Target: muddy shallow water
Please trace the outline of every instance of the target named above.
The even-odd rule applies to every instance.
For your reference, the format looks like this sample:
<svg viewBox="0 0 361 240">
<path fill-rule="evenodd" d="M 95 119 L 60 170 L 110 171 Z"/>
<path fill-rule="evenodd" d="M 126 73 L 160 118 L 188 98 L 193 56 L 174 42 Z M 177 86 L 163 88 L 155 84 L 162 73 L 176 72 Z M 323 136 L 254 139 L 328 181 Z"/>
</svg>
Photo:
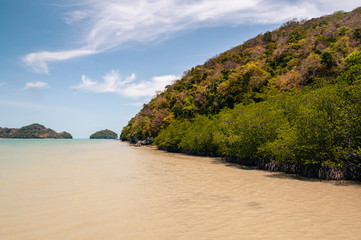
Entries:
<svg viewBox="0 0 361 240">
<path fill-rule="evenodd" d="M 282 173 L 272 173 L 223 163 L 220 159 L 173 154 L 146 147 L 137 148 L 118 141 L 76 140 L 0 140 L 0 239 L 361 239 L 361 185 L 355 184 L 321 181 L 286 175 Z"/>
</svg>

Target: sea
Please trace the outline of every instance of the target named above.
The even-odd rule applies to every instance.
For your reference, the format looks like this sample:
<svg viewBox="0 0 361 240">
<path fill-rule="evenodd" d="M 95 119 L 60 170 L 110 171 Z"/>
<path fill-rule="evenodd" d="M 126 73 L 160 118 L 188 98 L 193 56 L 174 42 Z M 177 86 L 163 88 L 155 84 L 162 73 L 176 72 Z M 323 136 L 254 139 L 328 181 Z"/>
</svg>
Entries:
<svg viewBox="0 0 361 240">
<path fill-rule="evenodd" d="M 361 184 L 349 182 L 322 181 L 281 173 L 273 173 L 226 163 L 221 158 L 198 157 L 161 151 L 151 147 L 134 147 L 125 142 L 110 140 L 58 140 L 0 139 L 0 239 L 85 239 L 137 239 L 156 240 L 246 239 L 361 239 Z"/>
</svg>

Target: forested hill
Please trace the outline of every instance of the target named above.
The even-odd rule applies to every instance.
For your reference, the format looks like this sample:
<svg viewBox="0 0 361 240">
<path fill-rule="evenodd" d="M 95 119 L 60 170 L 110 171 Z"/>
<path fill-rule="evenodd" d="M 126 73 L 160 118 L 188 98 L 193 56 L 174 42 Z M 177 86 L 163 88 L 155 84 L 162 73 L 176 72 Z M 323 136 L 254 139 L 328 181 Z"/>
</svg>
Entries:
<svg viewBox="0 0 361 240">
<path fill-rule="evenodd" d="M 201 115 L 210 115 L 218 113 L 224 107 L 232 108 L 236 103 L 260 102 L 276 92 L 291 91 L 301 89 L 310 84 L 334 79 L 345 67 L 345 58 L 360 47 L 361 35 L 361 7 L 349 13 L 340 12 L 304 22 L 292 21 L 286 23 L 277 30 L 260 35 L 244 43 L 209 60 L 203 65 L 197 66 L 186 72 L 183 77 L 174 84 L 167 87 L 165 91 L 154 98 L 135 116 L 123 130 L 122 135 L 123 139 L 135 138 L 140 140 L 149 137 L 154 137 L 158 135 L 160 129 L 165 127 L 175 119 L 191 118 Z"/>
<path fill-rule="evenodd" d="M 110 130 L 106 129 L 107 130 L 102 130 L 95 133 L 90 136 L 90 139 L 117 139 L 118 135 L 118 134 Z"/>
<path fill-rule="evenodd" d="M 30 125 L 19 128 L 20 129 L 14 128 L 1 128 L 0 126 L 0 138 L 46 138 L 67 139 L 72 139 L 72 135 L 66 132 L 64 132 L 58 133 L 53 130 L 49 128 L 44 127 L 43 125 L 37 124 L 36 123 Z"/>
<path fill-rule="evenodd" d="M 289 21 L 278 29 L 258 36 L 209 60 L 205 64 L 197 66 L 186 72 L 183 77 L 154 98 L 125 126 L 121 134 L 122 140 L 141 140 L 147 138 L 153 139 L 160 148 L 191 153 L 221 155 L 238 162 L 250 165 L 258 165 L 263 168 L 284 170 L 290 172 L 300 172 L 305 175 L 339 179 L 361 179 L 361 54 L 361 7 L 351 12 L 340 12 L 306 21 Z"/>
</svg>

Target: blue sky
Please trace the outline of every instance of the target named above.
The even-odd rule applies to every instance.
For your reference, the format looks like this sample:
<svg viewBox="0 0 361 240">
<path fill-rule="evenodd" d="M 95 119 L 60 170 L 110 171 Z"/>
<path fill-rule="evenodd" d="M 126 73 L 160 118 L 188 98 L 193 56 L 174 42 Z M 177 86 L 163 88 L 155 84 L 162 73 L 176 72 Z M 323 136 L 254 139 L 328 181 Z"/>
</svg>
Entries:
<svg viewBox="0 0 361 240">
<path fill-rule="evenodd" d="M 294 18 L 307 19 L 333 13 L 339 10 L 349 11 L 361 5 L 361 0 L 330 1 L 326 0 L 289 1 L 283 0 L 210 0 L 206 1 L 192 0 L 82 0 L 75 1 L 60 0 L 0 0 L 0 28 L 1 32 L 0 57 L 0 127 L 19 127 L 33 123 L 39 123 L 58 131 L 68 131 L 76 138 L 88 138 L 93 132 L 103 129 L 110 129 L 119 133 L 127 123 L 155 93 L 182 76 L 183 72 L 222 52 L 240 44 L 248 39 L 266 31 L 275 29 L 285 22 Z"/>
</svg>

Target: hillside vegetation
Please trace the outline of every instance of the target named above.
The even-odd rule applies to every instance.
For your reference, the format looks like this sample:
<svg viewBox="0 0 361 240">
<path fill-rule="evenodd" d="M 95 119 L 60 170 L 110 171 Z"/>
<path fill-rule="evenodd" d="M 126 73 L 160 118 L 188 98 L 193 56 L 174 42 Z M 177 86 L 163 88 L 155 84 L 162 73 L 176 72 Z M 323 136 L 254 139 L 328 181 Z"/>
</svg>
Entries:
<svg viewBox="0 0 361 240">
<path fill-rule="evenodd" d="M 337 179 L 361 179 L 361 12 L 361 7 L 349 13 L 341 12 L 307 21 L 289 21 L 278 29 L 258 36 L 209 60 L 203 65 L 197 66 L 186 72 L 183 77 L 154 98 L 124 127 L 121 136 L 122 140 L 133 140 L 154 139 L 159 148 L 196 154 L 224 156 L 230 161 L 248 165 L 254 165 L 271 170 L 279 170 L 313 177 Z"/>
<path fill-rule="evenodd" d="M 72 135 L 66 132 L 64 132 L 58 133 L 53 130 L 49 128 L 44 127 L 43 125 L 37 124 L 35 124 L 37 123 L 22 127 L 20 129 L 14 128 L 0 128 L 0 138 L 45 138 L 66 139 L 72 139 Z"/>
<path fill-rule="evenodd" d="M 118 135 L 118 134 L 110 130 L 106 129 L 107 130 L 102 130 L 95 133 L 90 136 L 90 139 L 117 139 Z"/>
</svg>

